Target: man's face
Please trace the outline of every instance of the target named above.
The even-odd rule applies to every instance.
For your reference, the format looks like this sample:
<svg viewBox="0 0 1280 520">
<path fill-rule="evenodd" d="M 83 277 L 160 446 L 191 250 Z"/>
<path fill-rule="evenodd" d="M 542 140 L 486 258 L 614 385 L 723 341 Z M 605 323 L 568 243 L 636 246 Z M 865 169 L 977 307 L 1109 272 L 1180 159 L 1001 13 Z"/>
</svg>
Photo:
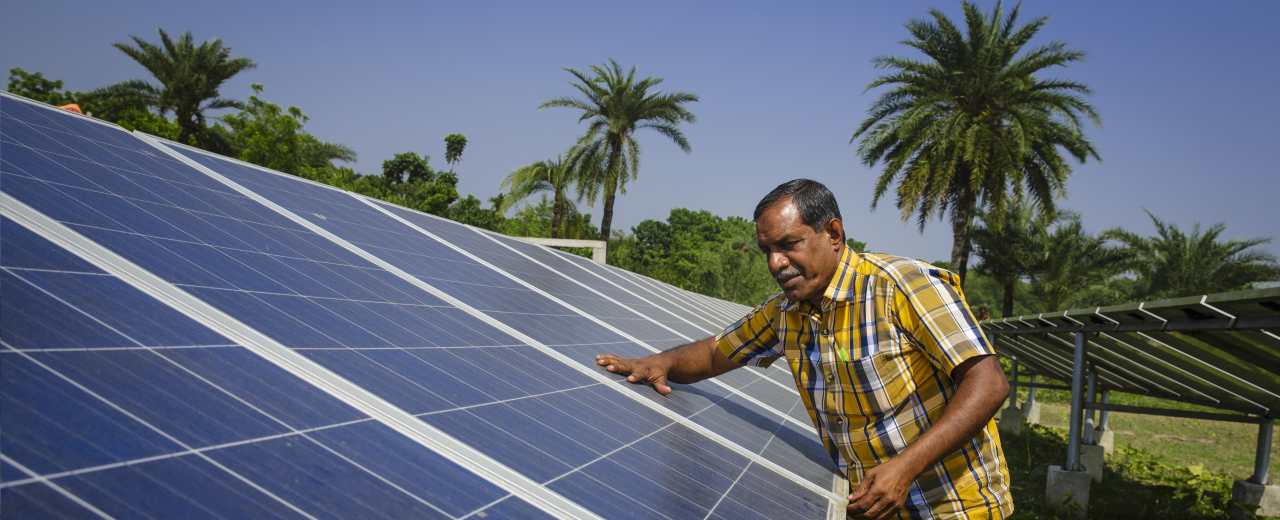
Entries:
<svg viewBox="0 0 1280 520">
<path fill-rule="evenodd" d="M 844 245 L 841 237 L 843 233 L 842 224 L 839 220 L 832 220 L 822 231 L 816 232 L 801 221 L 799 212 L 788 198 L 774 204 L 762 213 L 756 224 L 758 245 L 767 258 L 769 270 L 789 300 L 797 302 L 807 300 L 816 305 L 820 305 L 826 289 L 835 273 Z"/>
</svg>

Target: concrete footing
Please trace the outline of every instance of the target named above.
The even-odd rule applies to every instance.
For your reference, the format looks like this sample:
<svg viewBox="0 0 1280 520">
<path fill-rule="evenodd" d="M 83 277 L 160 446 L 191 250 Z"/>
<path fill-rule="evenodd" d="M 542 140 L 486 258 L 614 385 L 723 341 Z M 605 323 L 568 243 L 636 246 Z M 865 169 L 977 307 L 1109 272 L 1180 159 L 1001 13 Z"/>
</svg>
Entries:
<svg viewBox="0 0 1280 520">
<path fill-rule="evenodd" d="M 1085 471 L 1067 471 L 1058 466 L 1050 466 L 1048 470 L 1046 493 L 1045 498 L 1047 507 L 1051 513 L 1056 514 L 1066 513 L 1070 518 L 1082 520 L 1086 518 L 1088 509 L 1090 485 L 1090 474 Z"/>
<path fill-rule="evenodd" d="M 1103 466 L 1105 458 L 1105 447 L 1098 445 L 1082 445 L 1080 453 L 1080 462 L 1091 476 L 1093 482 L 1100 483 L 1103 479 Z"/>
<path fill-rule="evenodd" d="M 1270 485 L 1261 485 L 1242 480 L 1238 480 L 1233 483 L 1232 496 L 1231 518 L 1241 520 L 1254 517 L 1248 515 L 1235 504 L 1241 504 L 1258 508 L 1252 514 L 1259 517 L 1280 516 L 1280 486 Z"/>
<path fill-rule="evenodd" d="M 1106 456 L 1112 456 L 1114 449 L 1114 431 L 1109 430 L 1105 431 L 1098 429 L 1094 429 L 1093 438 L 1097 445 L 1104 447 Z"/>
<path fill-rule="evenodd" d="M 1041 407 L 1041 403 L 1037 402 L 1025 402 L 1021 405 L 1022 413 L 1027 423 L 1033 425 L 1040 424 Z"/>
<path fill-rule="evenodd" d="M 1022 414 L 1020 410 L 1016 409 L 1006 409 L 1001 409 L 1000 418 L 997 426 L 999 433 L 1017 436 L 1021 434 L 1022 424 Z"/>
</svg>

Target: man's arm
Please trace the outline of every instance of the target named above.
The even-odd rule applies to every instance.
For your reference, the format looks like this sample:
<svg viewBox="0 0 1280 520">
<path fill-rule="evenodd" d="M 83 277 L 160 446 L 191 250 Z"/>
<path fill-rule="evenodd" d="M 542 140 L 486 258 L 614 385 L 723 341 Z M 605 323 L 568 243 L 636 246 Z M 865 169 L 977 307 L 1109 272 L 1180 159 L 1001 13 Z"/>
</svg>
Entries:
<svg viewBox="0 0 1280 520">
<path fill-rule="evenodd" d="M 683 384 L 688 384 L 720 375 L 734 369 L 744 366 L 729 359 L 717 348 L 714 336 L 678 347 L 640 359 L 626 359 L 610 354 L 596 355 L 597 364 L 605 367 L 608 371 L 622 375 L 626 375 L 629 382 L 651 384 L 662 396 L 671 393 L 672 389 L 667 385 L 668 381 Z"/>
<path fill-rule="evenodd" d="M 899 455 L 868 471 L 856 490 L 849 497 L 848 512 L 870 519 L 881 519 L 896 513 L 903 505 L 912 482 L 929 467 L 974 438 L 995 414 L 1009 394 L 1009 384 L 995 355 L 984 355 L 966 359 L 951 372 L 952 379 L 959 383 L 957 391 L 939 420 Z"/>
</svg>

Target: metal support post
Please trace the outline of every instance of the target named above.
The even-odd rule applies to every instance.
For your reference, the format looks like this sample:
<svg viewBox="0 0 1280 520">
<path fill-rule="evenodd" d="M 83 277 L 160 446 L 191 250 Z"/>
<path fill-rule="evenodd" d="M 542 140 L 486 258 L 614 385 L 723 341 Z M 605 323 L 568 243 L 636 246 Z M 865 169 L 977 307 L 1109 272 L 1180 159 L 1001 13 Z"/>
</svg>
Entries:
<svg viewBox="0 0 1280 520">
<path fill-rule="evenodd" d="M 1080 463 L 1080 434 L 1083 409 L 1084 377 L 1087 341 L 1085 332 L 1077 332 L 1075 338 L 1072 378 L 1071 405 L 1071 414 L 1069 420 L 1069 434 L 1067 452 L 1067 459 L 1064 469 L 1068 471 L 1083 471 L 1084 469 Z"/>
<path fill-rule="evenodd" d="M 1270 461 L 1270 454 L 1273 435 L 1273 426 L 1275 421 L 1271 419 L 1265 418 L 1261 422 L 1259 428 L 1257 450 L 1255 460 L 1255 467 L 1253 475 L 1248 480 L 1249 482 L 1261 485 L 1269 485 L 1268 473 Z"/>
<path fill-rule="evenodd" d="M 1018 388 L 1017 386 L 1010 386 L 1009 403 L 1008 409 L 1017 409 Z M 1013 356 L 1011 360 L 1011 381 L 1016 384 L 1018 381 L 1018 367 L 1019 363 L 1017 357 Z"/>
<path fill-rule="evenodd" d="M 1102 410 L 1100 414 L 1100 420 L 1097 429 L 1104 431 L 1109 431 L 1108 420 L 1108 410 Z M 1101 403 L 1105 404 L 1109 404 L 1109 389 L 1103 389 L 1101 392 Z"/>
<path fill-rule="evenodd" d="M 1088 365 L 1085 399 L 1086 406 L 1083 432 L 1082 439 L 1083 444 L 1090 445 L 1095 444 L 1093 434 L 1095 427 L 1095 411 L 1088 409 L 1087 405 L 1095 403 L 1096 374 L 1096 370 L 1091 362 Z"/>
<path fill-rule="evenodd" d="M 1032 385 L 1029 389 L 1029 393 L 1027 402 L 1035 404 L 1035 397 L 1036 387 Z M 1030 383 L 1034 385 L 1037 381 L 1037 375 L 1033 374 L 1030 377 Z"/>
</svg>

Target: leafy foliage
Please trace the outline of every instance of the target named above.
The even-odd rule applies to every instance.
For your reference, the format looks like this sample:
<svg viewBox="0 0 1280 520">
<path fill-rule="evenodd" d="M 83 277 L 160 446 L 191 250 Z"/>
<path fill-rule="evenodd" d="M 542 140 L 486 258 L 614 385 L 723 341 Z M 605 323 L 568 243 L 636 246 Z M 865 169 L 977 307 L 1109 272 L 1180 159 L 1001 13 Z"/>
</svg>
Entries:
<svg viewBox="0 0 1280 520">
<path fill-rule="evenodd" d="M 157 109 L 162 116 L 172 111 L 179 129 L 178 141 L 184 143 L 195 141 L 205 147 L 206 111 L 230 108 L 244 109 L 245 105 L 238 101 L 220 96 L 219 89 L 225 82 L 239 73 L 256 67 L 256 62 L 246 57 L 231 57 L 231 48 L 224 46 L 220 39 L 210 39 L 197 46 L 190 32 L 183 32 L 175 42 L 163 29 L 158 29 L 161 45 L 149 43 L 136 36 L 130 36 L 136 47 L 123 43 L 112 44 L 118 49 L 148 70 L 159 83 L 158 87 L 143 80 L 129 80 L 88 93 L 94 96 L 133 100 L 137 103 Z"/>
<path fill-rule="evenodd" d="M 500 189 L 511 189 L 503 201 L 506 205 L 498 209 L 504 214 L 509 206 L 519 202 L 536 193 L 548 192 L 553 194 L 553 210 L 550 227 L 550 238 L 560 238 L 560 227 L 566 212 L 577 213 L 577 208 L 573 201 L 569 200 L 568 192 L 574 181 L 566 163 L 559 156 L 553 160 L 545 160 L 521 167 L 508 174 L 501 183 Z"/>
<path fill-rule="evenodd" d="M 1045 312 L 1055 312 L 1082 288 L 1109 278 L 1123 271 L 1131 256 L 1127 250 L 1106 245 L 1106 238 L 1088 234 L 1083 228 L 1079 215 L 1073 212 L 1066 212 L 1051 230 L 1042 225 L 1036 226 L 1035 238 L 1039 245 L 1035 271 L 1032 275 L 1031 292 L 1040 300 Z"/>
<path fill-rule="evenodd" d="M 1005 213 L 1003 219 L 995 218 L 980 210 L 976 214 L 981 223 L 970 231 L 975 251 L 983 260 L 975 268 L 974 272 L 990 279 L 999 286 L 1002 294 L 999 307 L 1002 311 L 1002 317 L 1016 316 L 1014 312 L 1016 289 L 1022 278 L 1034 272 L 1042 257 L 1042 243 L 1036 240 L 1035 232 L 1041 219 L 1036 215 L 1034 206 L 1020 201 L 1013 204 Z"/>
<path fill-rule="evenodd" d="M 645 220 L 633 227 L 631 235 L 622 235 L 610 241 L 610 249 L 623 249 L 616 255 L 610 251 L 610 263 L 692 291 L 748 305 L 756 305 L 778 290 L 765 265 L 765 259 L 757 247 L 754 223 L 740 217 L 721 218 L 703 210 L 699 211 L 677 208 L 672 210 L 666 221 Z"/>
<path fill-rule="evenodd" d="M 11 93 L 42 102 L 57 106 L 76 103 L 80 93 L 68 91 L 63 91 L 64 84 L 63 80 L 53 80 L 45 78 L 40 72 L 29 73 L 20 68 L 11 68 L 9 72 L 9 78 L 6 90 Z"/>
<path fill-rule="evenodd" d="M 1065 193 L 1065 183 L 1072 170 L 1062 152 L 1078 161 L 1099 156 L 1082 129 L 1084 118 L 1100 125 L 1098 113 L 1079 96 L 1093 93 L 1088 86 L 1074 81 L 1036 77 L 1046 69 L 1084 60 L 1086 54 L 1058 41 L 1024 51 L 1025 47 L 1049 19 L 1044 16 L 1018 26 L 1018 6 L 1005 15 L 1002 3 L 988 16 L 971 3 L 963 2 L 966 34 L 936 8 L 928 11 L 933 20 L 915 19 L 905 25 L 912 37 L 902 43 L 927 55 L 928 62 L 897 56 L 882 56 L 873 60 L 876 68 L 893 70 L 872 82 L 866 90 L 888 85 L 893 87 L 880 95 L 850 141 L 860 138 L 858 153 L 868 167 L 883 162 L 885 167 L 876 184 L 872 207 L 896 184 L 897 206 L 905 223 L 914 213 L 922 230 L 928 220 L 950 212 L 953 234 L 952 262 L 964 279 L 969 249 L 969 229 L 972 212 L 980 203 L 997 218 L 1002 218 L 1009 200 L 1031 195 L 1044 214 L 1053 214 L 1055 199 Z"/>
<path fill-rule="evenodd" d="M 1131 266 L 1142 282 L 1137 291 L 1143 299 L 1170 298 L 1245 289 L 1256 283 L 1280 280 L 1280 268 L 1273 254 L 1257 250 L 1249 251 L 1255 246 L 1272 242 L 1270 238 L 1239 239 L 1220 240 L 1227 227 L 1222 223 L 1215 224 L 1202 232 L 1199 223 L 1194 224 L 1190 233 L 1185 233 L 1176 225 L 1167 223 L 1147 211 L 1157 230 L 1156 236 L 1146 237 L 1118 228 L 1107 230 L 1102 236 L 1122 242 L 1137 256 Z"/>
<path fill-rule="evenodd" d="M 617 62 L 611 59 L 603 66 L 591 65 L 592 76 L 571 68 L 565 69 L 578 80 L 570 84 L 583 95 L 583 99 L 566 97 L 556 98 L 543 103 L 539 108 L 558 107 L 574 108 L 583 111 L 578 122 L 589 122 L 587 130 L 569 152 L 568 163 L 575 176 L 579 195 L 591 206 L 603 194 L 604 206 L 601 229 L 604 236 L 610 236 L 614 202 L 618 193 L 626 194 L 625 185 L 638 177 L 641 151 L 634 132 L 644 129 L 652 129 L 671 140 L 687 153 L 692 150 L 680 127 L 681 122 L 696 123 L 696 116 L 683 105 L 699 100 L 697 95 L 681 92 L 666 93 L 661 91 L 650 93 L 649 89 L 662 83 L 664 79 L 650 77 L 635 81 L 636 66 L 625 74 Z"/>
<path fill-rule="evenodd" d="M 229 155 L 244 161 L 286 173 L 297 175 L 330 167 L 334 160 L 353 162 L 357 159 L 355 151 L 342 144 L 323 142 L 304 130 L 304 125 L 310 120 L 299 108 L 291 106 L 286 109 L 259 97 L 265 88 L 259 84 L 252 84 L 254 95 L 250 96 L 239 113 L 226 115 L 221 118 L 227 132 L 218 129 L 211 135 L 225 135 L 219 139 Z M 206 142 L 212 141 L 213 137 L 207 137 Z"/>
<path fill-rule="evenodd" d="M 465 147 L 467 143 L 467 138 L 462 134 L 450 134 L 444 138 L 446 145 L 446 162 L 451 165 L 450 171 L 453 172 L 453 165 L 460 161 Z"/>
</svg>

